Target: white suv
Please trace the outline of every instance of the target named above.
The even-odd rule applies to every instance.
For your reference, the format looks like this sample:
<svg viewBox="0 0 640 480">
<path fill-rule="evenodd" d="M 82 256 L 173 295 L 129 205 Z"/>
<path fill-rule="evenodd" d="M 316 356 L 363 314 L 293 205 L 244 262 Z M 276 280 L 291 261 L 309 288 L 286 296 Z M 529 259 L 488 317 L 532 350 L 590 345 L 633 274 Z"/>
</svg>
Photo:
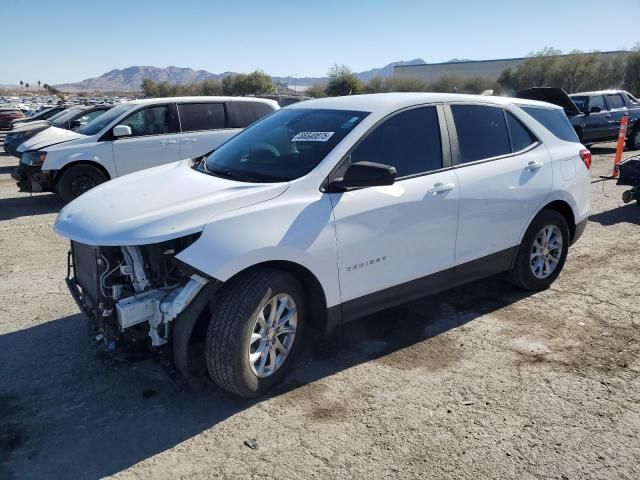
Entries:
<svg viewBox="0 0 640 480">
<path fill-rule="evenodd" d="M 580 144 L 562 109 L 546 103 L 511 98 L 407 93 L 353 96 L 315 100 L 289 106 L 255 123 L 201 161 L 185 161 L 139 172 L 97 187 L 65 207 L 56 220 L 55 231 L 71 239 L 69 288 L 90 319 L 98 337 L 112 347 L 140 340 L 165 349 L 171 341 L 175 364 L 182 373 L 189 374 L 189 345 L 202 340 L 206 345 L 206 365 L 213 380 L 223 388 L 243 396 L 257 396 L 283 376 L 307 326 L 316 325 L 328 331 L 339 324 L 391 306 L 493 274 L 507 272 L 514 283 L 532 291 L 548 287 L 561 272 L 569 246 L 581 235 L 588 217 L 590 153 Z"/>
<path fill-rule="evenodd" d="M 279 108 L 277 102 L 265 99 L 230 97 L 177 97 L 139 100 L 118 105 L 75 132 L 53 127 L 44 130 L 19 146 L 20 164 L 12 176 L 17 179 L 22 192 L 56 191 L 66 203 L 93 187 L 110 179 L 143 169 L 209 153 L 248 125 Z"/>
</svg>

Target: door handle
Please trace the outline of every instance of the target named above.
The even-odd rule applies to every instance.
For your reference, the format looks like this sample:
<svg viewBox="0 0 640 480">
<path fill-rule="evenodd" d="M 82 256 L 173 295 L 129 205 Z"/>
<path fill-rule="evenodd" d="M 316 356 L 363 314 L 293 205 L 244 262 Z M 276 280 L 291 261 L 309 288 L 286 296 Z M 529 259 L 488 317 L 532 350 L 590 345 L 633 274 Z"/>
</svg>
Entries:
<svg viewBox="0 0 640 480">
<path fill-rule="evenodd" d="M 193 138 L 185 138 L 184 140 L 183 138 L 183 143 L 196 143 L 197 141 L 197 139 Z"/>
<path fill-rule="evenodd" d="M 177 143 L 176 140 L 163 140 L 159 143 L 161 143 L 161 145 L 175 144 Z"/>
<path fill-rule="evenodd" d="M 435 194 L 437 194 L 445 192 L 452 190 L 455 186 L 453 183 L 449 183 L 437 182 L 428 191 L 428 193 Z"/>
<path fill-rule="evenodd" d="M 527 165 L 527 169 L 532 171 L 540 169 L 544 164 L 543 162 L 535 161 L 529 161 Z"/>
</svg>

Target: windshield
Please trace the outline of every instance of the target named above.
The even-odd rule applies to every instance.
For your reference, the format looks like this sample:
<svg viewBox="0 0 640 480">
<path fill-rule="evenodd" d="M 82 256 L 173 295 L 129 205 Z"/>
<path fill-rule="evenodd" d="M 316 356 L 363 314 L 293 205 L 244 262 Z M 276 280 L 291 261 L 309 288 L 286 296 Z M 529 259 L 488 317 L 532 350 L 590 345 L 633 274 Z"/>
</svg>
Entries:
<svg viewBox="0 0 640 480">
<path fill-rule="evenodd" d="M 201 171 L 223 177 L 247 182 L 273 182 L 293 180 L 305 175 L 318 165 L 326 156 L 357 125 L 367 116 L 367 112 L 315 109 L 283 109 L 263 118 L 224 144 L 199 165 Z"/>
<path fill-rule="evenodd" d="M 116 107 L 115 107 L 96 118 L 83 127 L 76 131 L 85 135 L 95 135 L 108 125 L 114 120 L 127 111 L 134 107 L 132 104 L 122 104 Z"/>
<path fill-rule="evenodd" d="M 62 116 L 66 113 L 66 110 L 61 110 L 61 111 L 52 116 L 47 120 L 51 123 L 52 123 L 57 119 Z"/>
<path fill-rule="evenodd" d="M 575 103 L 578 109 L 583 112 L 586 112 L 588 105 L 588 101 L 589 97 L 587 96 L 570 96 L 571 100 Z"/>
<path fill-rule="evenodd" d="M 72 107 L 54 116 L 49 119 L 50 123 L 54 126 L 63 128 L 67 126 L 69 121 L 71 118 L 85 109 L 80 107 Z"/>
</svg>

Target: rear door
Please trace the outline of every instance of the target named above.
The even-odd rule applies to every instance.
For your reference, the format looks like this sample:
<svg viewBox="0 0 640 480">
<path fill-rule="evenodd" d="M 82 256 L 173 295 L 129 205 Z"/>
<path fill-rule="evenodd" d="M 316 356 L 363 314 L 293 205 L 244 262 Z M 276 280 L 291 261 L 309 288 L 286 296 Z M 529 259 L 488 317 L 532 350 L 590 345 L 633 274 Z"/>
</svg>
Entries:
<svg viewBox="0 0 640 480">
<path fill-rule="evenodd" d="M 180 158 L 182 159 L 198 157 L 218 148 L 224 142 L 238 131 L 226 128 L 227 123 L 224 102 L 204 102 L 202 103 L 183 103 L 177 105 L 181 128 L 181 132 L 179 143 Z"/>
<path fill-rule="evenodd" d="M 115 164 L 119 176 L 129 173 L 179 160 L 178 129 L 177 113 L 174 104 L 164 104 L 145 107 L 134 112 L 118 123 L 130 127 L 132 131 L 132 136 L 114 139 L 112 145 Z"/>
<path fill-rule="evenodd" d="M 612 139 L 612 140 L 617 138 L 619 131 L 621 120 L 624 115 L 628 113 L 628 109 L 621 93 L 605 94 L 606 101 L 609 108 L 610 117 L 608 120 L 608 137 Z"/>
<path fill-rule="evenodd" d="M 591 95 L 589 97 L 587 113 L 589 111 L 594 107 L 598 107 L 602 110 L 600 112 L 588 113 L 586 114 L 582 140 L 584 143 L 608 140 L 610 137 L 610 126 L 611 112 L 609 112 L 608 107 L 603 95 Z"/>
<path fill-rule="evenodd" d="M 519 243 L 522 234 L 532 216 L 541 206 L 552 186 L 552 168 L 547 151 L 523 123 L 513 114 L 498 106 L 474 104 L 452 104 L 447 116 L 453 143 L 458 146 L 453 161 L 458 167 L 456 171 L 458 177 L 460 206 L 455 258 L 457 269 L 465 280 L 503 271 L 509 268 L 513 250 Z"/>
</svg>

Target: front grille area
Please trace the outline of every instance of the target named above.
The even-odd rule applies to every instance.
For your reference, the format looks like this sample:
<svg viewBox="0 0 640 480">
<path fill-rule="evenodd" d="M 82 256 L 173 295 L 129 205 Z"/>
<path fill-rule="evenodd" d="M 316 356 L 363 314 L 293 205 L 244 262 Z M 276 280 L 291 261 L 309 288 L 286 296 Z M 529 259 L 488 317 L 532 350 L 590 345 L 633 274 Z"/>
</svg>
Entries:
<svg viewBox="0 0 640 480">
<path fill-rule="evenodd" d="M 94 305 L 99 297 L 99 278 L 97 258 L 97 248 L 80 243 L 71 241 L 72 250 L 74 273 L 75 280 L 81 288 L 84 296 L 91 300 Z"/>
</svg>

